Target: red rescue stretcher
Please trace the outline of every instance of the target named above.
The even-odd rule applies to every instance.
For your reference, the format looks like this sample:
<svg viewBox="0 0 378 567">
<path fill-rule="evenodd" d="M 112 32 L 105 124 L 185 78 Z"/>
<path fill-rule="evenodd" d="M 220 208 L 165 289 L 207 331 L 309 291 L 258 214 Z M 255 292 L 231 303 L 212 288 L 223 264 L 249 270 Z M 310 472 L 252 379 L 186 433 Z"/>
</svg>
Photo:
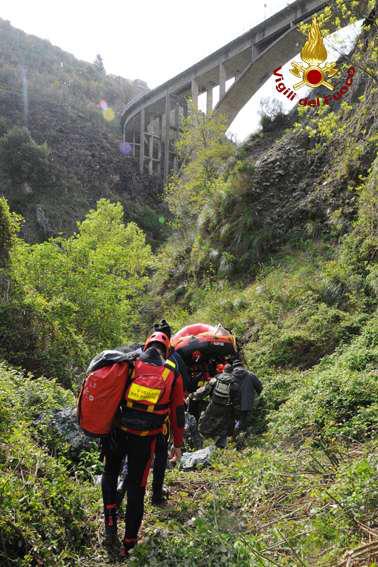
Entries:
<svg viewBox="0 0 378 567">
<path fill-rule="evenodd" d="M 193 361 L 204 360 L 216 360 L 223 361 L 225 357 L 235 355 L 237 351 L 236 337 L 231 333 L 220 325 L 215 326 L 201 323 L 197 323 L 185 327 L 176 333 L 171 339 L 171 344 L 175 351 L 179 353 L 187 364 L 191 364 Z"/>
</svg>

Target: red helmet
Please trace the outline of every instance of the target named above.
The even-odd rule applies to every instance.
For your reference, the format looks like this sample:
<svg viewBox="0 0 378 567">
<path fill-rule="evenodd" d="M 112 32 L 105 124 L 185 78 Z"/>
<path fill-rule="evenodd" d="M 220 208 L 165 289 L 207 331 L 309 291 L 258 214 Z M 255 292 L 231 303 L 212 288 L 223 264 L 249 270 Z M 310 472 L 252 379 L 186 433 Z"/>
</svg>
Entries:
<svg viewBox="0 0 378 567">
<path fill-rule="evenodd" d="M 166 351 L 167 353 L 170 346 L 170 340 L 167 336 L 167 335 L 161 332 L 153 332 L 146 340 L 144 346 L 144 350 L 146 350 L 151 343 L 156 342 L 163 344 Z"/>
<path fill-rule="evenodd" d="M 225 364 L 221 363 L 218 363 L 216 366 L 216 372 L 218 373 L 222 373 L 225 367 Z"/>
</svg>

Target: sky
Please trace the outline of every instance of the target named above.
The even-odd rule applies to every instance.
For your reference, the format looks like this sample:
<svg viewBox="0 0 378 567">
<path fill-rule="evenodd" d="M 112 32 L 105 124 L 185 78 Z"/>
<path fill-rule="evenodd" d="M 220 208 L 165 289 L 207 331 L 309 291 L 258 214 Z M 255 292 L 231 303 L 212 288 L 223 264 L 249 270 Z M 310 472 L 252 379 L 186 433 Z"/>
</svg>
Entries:
<svg viewBox="0 0 378 567">
<path fill-rule="evenodd" d="M 44 39 L 83 60 L 93 62 L 99 53 L 102 57 L 106 71 L 132 80 L 143 79 L 151 89 L 159 85 L 224 45 L 292 2 L 284 0 L 191 0 L 186 3 L 179 0 L 64 0 L 0 0 L 0 17 L 11 22 L 14 27 Z M 259 120 L 260 98 L 272 97 L 274 86 L 272 78 L 249 102 L 239 114 L 229 131 L 240 142 L 258 127 Z"/>
</svg>

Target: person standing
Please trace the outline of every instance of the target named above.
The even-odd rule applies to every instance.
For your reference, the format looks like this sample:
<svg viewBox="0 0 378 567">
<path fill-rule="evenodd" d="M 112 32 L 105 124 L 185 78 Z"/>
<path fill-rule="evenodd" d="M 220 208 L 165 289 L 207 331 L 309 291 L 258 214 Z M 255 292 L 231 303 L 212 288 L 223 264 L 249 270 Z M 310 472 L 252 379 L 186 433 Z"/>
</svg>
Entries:
<svg viewBox="0 0 378 567">
<path fill-rule="evenodd" d="M 262 383 L 255 374 L 244 368 L 240 359 L 236 359 L 233 363 L 232 375 L 234 382 L 235 393 L 233 402 L 234 408 L 234 415 L 236 420 L 234 432 L 237 448 L 242 448 L 244 444 L 244 440 L 247 435 L 248 426 L 255 404 L 257 396 L 261 394 L 263 387 Z"/>
<path fill-rule="evenodd" d="M 227 436 L 236 433 L 236 445 L 241 448 L 241 440 L 246 434 L 249 418 L 251 414 L 256 394 L 260 394 L 262 390 L 262 385 L 260 381 L 255 375 L 244 368 L 240 360 L 236 359 L 232 365 L 226 364 L 222 373 L 211 380 L 209 384 L 192 395 L 197 399 L 211 394 L 211 401 L 199 421 L 199 431 L 205 437 L 213 437 L 216 441 L 216 447 L 225 448 L 227 443 Z"/>
<path fill-rule="evenodd" d="M 169 444 L 171 436 L 171 429 L 168 415 L 163 425 L 162 432 L 156 437 L 155 456 L 154 455 L 151 503 L 155 506 L 162 506 L 166 504 L 168 495 L 168 491 L 164 486 L 165 475 L 168 463 Z M 176 352 L 172 352 L 168 359 L 175 364 L 175 375 L 180 374 L 183 380 L 184 392 L 188 389 L 190 381 L 190 377 L 185 363 L 181 356 Z M 160 322 L 153 325 L 153 332 L 160 332 L 166 335 L 170 340 L 172 332 L 169 324 L 164 318 Z M 124 472 L 123 479 L 118 490 L 118 503 L 120 505 L 126 492 L 127 476 L 127 463 L 124 467 Z M 134 345 L 133 349 L 127 348 L 126 352 L 132 351 L 141 353 L 143 350 L 143 345 Z M 126 347 L 122 347 L 118 350 L 124 351 Z"/>
<path fill-rule="evenodd" d="M 133 362 L 130 379 L 126 389 L 125 398 L 121 403 L 116 426 L 103 446 L 103 452 L 105 459 L 102 486 L 106 542 L 109 547 L 117 544 L 117 511 L 118 505 L 117 484 L 123 461 L 127 455 L 127 479 L 126 483 L 127 501 L 125 518 L 126 526 L 121 551 L 121 557 L 127 557 L 130 549 L 136 545 L 144 511 L 145 488 L 156 445 L 157 436 L 163 431 L 164 423 L 168 415 L 171 423 L 174 445 L 174 454 L 176 459 L 180 461 L 185 421 L 184 412 L 184 395 L 183 380 L 180 373 L 175 372 L 176 366 L 174 362 L 166 359 L 170 344 L 169 336 L 161 332 L 155 332 L 146 340 L 142 354 Z"/>
</svg>

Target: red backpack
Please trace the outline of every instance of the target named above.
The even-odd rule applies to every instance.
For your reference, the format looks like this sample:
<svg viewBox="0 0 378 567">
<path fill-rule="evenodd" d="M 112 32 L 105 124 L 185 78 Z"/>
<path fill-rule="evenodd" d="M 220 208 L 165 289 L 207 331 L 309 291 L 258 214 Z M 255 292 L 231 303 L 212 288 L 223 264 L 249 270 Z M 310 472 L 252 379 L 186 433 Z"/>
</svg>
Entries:
<svg viewBox="0 0 378 567">
<path fill-rule="evenodd" d="M 118 352 L 119 351 L 104 351 L 92 361 L 87 371 L 88 373 L 82 385 L 78 400 L 77 410 L 79 426 L 87 435 L 94 437 L 99 437 L 106 436 L 111 430 L 115 416 L 122 400 L 127 386 L 129 371 L 133 357 L 132 355 Z"/>
<path fill-rule="evenodd" d="M 121 417 L 121 422 L 123 426 L 132 431 L 145 431 L 157 429 L 161 427 L 169 411 L 172 389 L 176 376 L 176 365 L 172 360 L 167 360 L 160 365 L 153 364 L 142 360 L 137 360 L 134 364 L 134 368 L 131 374 L 130 381 L 125 393 L 125 401 Z"/>
</svg>

